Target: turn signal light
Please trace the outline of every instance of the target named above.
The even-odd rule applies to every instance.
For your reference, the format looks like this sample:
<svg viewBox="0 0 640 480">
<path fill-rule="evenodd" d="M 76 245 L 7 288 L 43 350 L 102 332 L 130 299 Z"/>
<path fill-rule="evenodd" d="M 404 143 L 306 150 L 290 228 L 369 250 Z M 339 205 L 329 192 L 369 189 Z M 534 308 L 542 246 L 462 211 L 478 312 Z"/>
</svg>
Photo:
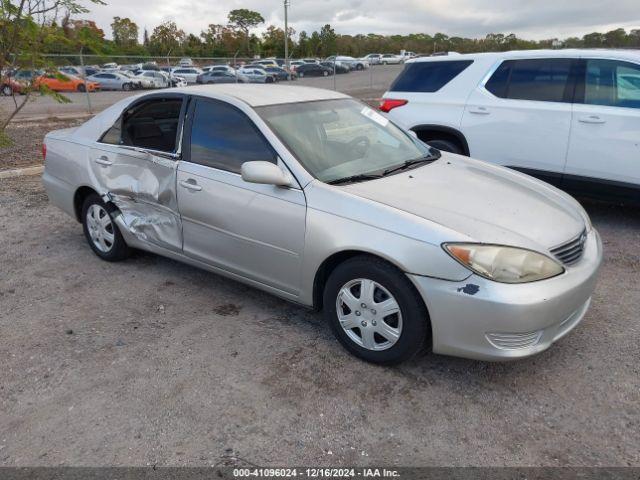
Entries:
<svg viewBox="0 0 640 480">
<path fill-rule="evenodd" d="M 386 113 L 393 109 L 407 104 L 409 100 L 401 99 L 390 99 L 384 98 L 380 100 L 379 106 L 379 110 Z"/>
</svg>

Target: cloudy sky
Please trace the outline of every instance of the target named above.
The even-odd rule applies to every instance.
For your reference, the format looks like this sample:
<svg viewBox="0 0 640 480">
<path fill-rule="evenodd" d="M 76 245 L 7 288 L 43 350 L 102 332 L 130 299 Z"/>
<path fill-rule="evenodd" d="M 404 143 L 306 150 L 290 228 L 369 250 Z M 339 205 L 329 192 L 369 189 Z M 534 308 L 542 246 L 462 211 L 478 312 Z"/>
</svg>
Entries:
<svg viewBox="0 0 640 480">
<path fill-rule="evenodd" d="M 579 36 L 594 31 L 606 31 L 617 27 L 640 28 L 640 5 L 638 0 L 616 0 L 614 5 L 604 0 L 291 0 L 289 23 L 298 33 L 303 30 L 309 32 L 320 28 L 323 24 L 330 23 L 338 33 L 349 34 L 361 33 L 402 34 L 415 32 L 430 33 L 441 32 L 451 35 L 479 37 L 491 32 L 514 33 L 523 38 L 542 39 L 558 37 Z M 90 14 L 82 17 L 95 19 L 109 37 L 112 16 L 128 17 L 135 21 L 141 29 L 146 26 L 151 31 L 155 25 L 167 20 L 173 20 L 188 33 L 198 33 L 211 23 L 225 23 L 228 12 L 236 8 L 248 8 L 260 12 L 269 24 L 283 26 L 283 2 L 278 0 L 107 0 L 107 6 L 92 6 Z"/>
</svg>

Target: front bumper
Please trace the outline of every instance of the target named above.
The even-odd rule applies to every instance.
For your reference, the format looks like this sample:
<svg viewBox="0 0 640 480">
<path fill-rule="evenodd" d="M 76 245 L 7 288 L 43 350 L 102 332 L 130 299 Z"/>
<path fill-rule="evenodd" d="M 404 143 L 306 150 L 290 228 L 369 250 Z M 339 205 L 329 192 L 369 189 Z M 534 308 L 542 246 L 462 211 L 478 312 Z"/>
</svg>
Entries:
<svg viewBox="0 0 640 480">
<path fill-rule="evenodd" d="M 543 351 L 574 328 L 583 318 L 589 306 L 596 283 L 597 274 L 602 261 L 602 245 L 598 234 L 593 228 L 587 238 L 583 256 L 579 262 L 566 268 L 565 274 L 546 280 L 522 284 L 507 284 L 490 281 L 474 274 L 460 283 L 416 275 L 408 275 L 422 296 L 429 311 L 433 337 L 433 351 L 437 353 L 482 360 L 499 361 L 526 357 Z"/>
</svg>

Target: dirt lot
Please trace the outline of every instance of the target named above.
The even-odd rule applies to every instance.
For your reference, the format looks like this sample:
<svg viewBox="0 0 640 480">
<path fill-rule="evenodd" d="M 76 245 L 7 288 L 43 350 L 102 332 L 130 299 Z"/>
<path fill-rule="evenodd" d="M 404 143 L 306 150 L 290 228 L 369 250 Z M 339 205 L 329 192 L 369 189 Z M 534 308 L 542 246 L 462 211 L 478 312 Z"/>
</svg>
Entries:
<svg viewBox="0 0 640 480">
<path fill-rule="evenodd" d="M 142 252 L 124 263 L 112 264 L 100 261 L 85 244 L 80 225 L 49 205 L 38 176 L 0 180 L 0 359 L 0 465 L 210 465 L 214 464 L 329 465 L 640 465 L 640 281 L 640 213 L 636 210 L 592 204 L 586 205 L 604 239 L 606 260 L 591 310 L 578 330 L 535 358 L 508 364 L 474 362 L 429 354 L 399 368 L 380 368 L 356 360 L 340 348 L 318 315 L 230 280 Z"/>
</svg>

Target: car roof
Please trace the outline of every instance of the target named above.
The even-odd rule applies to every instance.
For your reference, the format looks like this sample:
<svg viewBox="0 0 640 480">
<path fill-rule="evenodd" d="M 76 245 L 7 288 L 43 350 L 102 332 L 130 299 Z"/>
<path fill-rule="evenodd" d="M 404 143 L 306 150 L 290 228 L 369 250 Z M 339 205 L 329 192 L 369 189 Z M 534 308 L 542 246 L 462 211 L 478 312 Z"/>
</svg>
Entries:
<svg viewBox="0 0 640 480">
<path fill-rule="evenodd" d="M 195 94 L 206 97 L 217 98 L 221 96 L 233 97 L 253 107 L 320 100 L 343 99 L 349 99 L 348 95 L 329 90 L 310 87 L 296 86 L 249 84 L 220 84 L 216 85 L 210 85 L 192 86 L 184 88 L 173 88 L 171 92 L 180 92 L 186 94 Z"/>
<path fill-rule="evenodd" d="M 553 58 L 575 58 L 586 57 L 626 59 L 640 61 L 640 49 L 542 49 L 540 50 L 518 50 L 502 52 L 492 52 L 465 54 L 458 54 L 413 58 L 405 63 L 415 63 L 433 61 L 438 61 L 474 59 L 486 59 L 490 58 L 499 59 Z"/>
</svg>

